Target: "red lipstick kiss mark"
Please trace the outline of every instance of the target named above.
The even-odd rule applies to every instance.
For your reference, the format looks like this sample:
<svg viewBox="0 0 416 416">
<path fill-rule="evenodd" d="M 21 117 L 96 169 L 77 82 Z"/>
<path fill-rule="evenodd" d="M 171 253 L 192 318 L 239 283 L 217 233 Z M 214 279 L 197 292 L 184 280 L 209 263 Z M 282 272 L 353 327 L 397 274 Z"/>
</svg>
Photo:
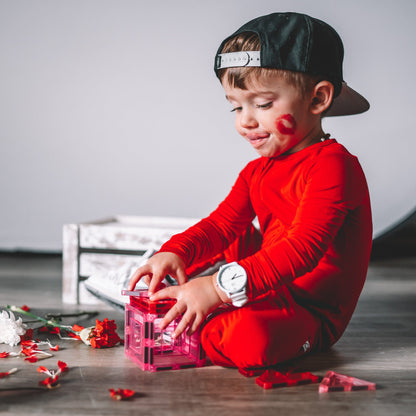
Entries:
<svg viewBox="0 0 416 416">
<path fill-rule="evenodd" d="M 281 134 L 288 135 L 292 135 L 295 133 L 296 129 L 296 122 L 292 115 L 290 114 L 285 114 L 276 119 L 276 127 Z"/>
</svg>

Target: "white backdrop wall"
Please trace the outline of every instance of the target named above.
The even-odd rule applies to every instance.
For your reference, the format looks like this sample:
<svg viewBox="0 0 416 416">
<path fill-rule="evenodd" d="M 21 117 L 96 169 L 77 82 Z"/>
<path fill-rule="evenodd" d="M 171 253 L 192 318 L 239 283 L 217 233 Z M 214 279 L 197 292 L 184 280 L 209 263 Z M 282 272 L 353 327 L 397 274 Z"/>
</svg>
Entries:
<svg viewBox="0 0 416 416">
<path fill-rule="evenodd" d="M 412 211 L 416 205 L 414 116 L 415 110 L 415 28 L 416 2 L 409 0 L 313 0 L 212 0 L 208 1 L 74 0 L 0 0 L 0 249 L 61 250 L 62 224 L 85 221 L 117 214 L 162 216 L 201 217 L 207 215 L 227 193 L 241 168 L 257 154 L 234 131 L 233 116 L 213 71 L 213 58 L 220 41 L 249 19 L 275 11 L 300 11 L 325 20 L 337 29 L 345 42 L 344 79 L 371 101 L 372 109 L 364 115 L 324 120 L 324 128 L 359 157 L 367 175 L 373 206 L 375 235 L 380 235 Z"/>
</svg>

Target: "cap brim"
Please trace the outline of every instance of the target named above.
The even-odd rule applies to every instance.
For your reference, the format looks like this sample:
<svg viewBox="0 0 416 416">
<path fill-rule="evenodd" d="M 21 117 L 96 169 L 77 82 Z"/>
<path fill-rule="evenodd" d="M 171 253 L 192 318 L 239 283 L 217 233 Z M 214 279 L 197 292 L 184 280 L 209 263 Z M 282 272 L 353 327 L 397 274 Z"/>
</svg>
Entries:
<svg viewBox="0 0 416 416">
<path fill-rule="evenodd" d="M 368 110 L 370 106 L 369 102 L 361 95 L 357 92 L 351 88 L 343 81 L 341 91 L 339 95 L 335 98 L 329 110 L 325 113 L 325 117 L 360 114 Z"/>
</svg>

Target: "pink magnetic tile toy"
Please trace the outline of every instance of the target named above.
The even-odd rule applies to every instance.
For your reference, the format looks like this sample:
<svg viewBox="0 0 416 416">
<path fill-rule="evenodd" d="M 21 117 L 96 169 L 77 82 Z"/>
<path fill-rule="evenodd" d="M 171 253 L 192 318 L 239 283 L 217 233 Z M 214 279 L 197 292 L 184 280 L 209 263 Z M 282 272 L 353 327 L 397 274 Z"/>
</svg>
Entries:
<svg viewBox="0 0 416 416">
<path fill-rule="evenodd" d="M 304 372 L 294 373 L 290 372 L 286 373 L 281 373 L 275 370 L 269 370 L 265 371 L 262 375 L 256 378 L 256 384 L 257 384 L 265 389 L 270 389 L 276 387 L 282 387 L 299 385 L 319 382 L 320 377 L 313 374 L 309 372 Z"/>
<path fill-rule="evenodd" d="M 165 314 L 176 301 L 171 299 L 155 302 L 150 301 L 146 291 L 122 291 L 123 295 L 130 296 L 130 304 L 125 304 L 125 355 L 145 371 L 154 371 L 171 370 L 203 366 L 205 362 L 205 353 L 201 345 L 199 332 L 189 336 L 185 332 L 175 339 L 171 336 L 179 322 L 180 318 L 175 319 L 165 330 L 160 330 L 160 323 Z"/>
<path fill-rule="evenodd" d="M 345 391 L 368 390 L 376 390 L 376 384 L 363 380 L 345 375 L 333 372 L 334 371 L 328 371 L 320 384 L 319 389 L 320 393 L 326 392 L 339 391 Z"/>
</svg>

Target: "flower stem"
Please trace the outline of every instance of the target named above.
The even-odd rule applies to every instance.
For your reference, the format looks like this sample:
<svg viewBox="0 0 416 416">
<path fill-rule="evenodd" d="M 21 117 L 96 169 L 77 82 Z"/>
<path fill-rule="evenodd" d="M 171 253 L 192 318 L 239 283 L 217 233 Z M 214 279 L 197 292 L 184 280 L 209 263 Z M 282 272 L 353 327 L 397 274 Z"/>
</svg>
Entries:
<svg viewBox="0 0 416 416">
<path fill-rule="evenodd" d="M 6 308 L 13 312 L 15 312 L 28 316 L 41 322 L 48 326 L 56 327 L 74 332 L 71 326 L 67 325 L 62 325 L 58 323 L 55 321 L 46 319 L 33 314 L 33 313 L 24 310 L 14 305 L 7 305 Z"/>
</svg>

